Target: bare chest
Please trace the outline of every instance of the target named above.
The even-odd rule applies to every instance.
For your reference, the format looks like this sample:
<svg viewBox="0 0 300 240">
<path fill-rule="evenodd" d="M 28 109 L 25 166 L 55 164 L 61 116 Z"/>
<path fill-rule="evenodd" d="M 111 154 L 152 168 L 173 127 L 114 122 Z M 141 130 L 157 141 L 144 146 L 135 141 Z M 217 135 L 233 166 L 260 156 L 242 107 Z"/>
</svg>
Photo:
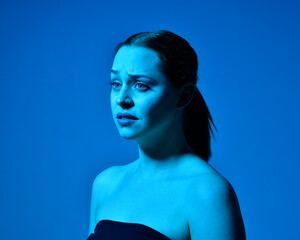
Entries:
<svg viewBox="0 0 300 240">
<path fill-rule="evenodd" d="M 172 239 L 177 240 L 189 239 L 189 231 L 187 221 L 185 215 L 185 198 L 188 181 L 180 179 L 146 183 L 137 182 L 133 183 L 128 179 L 123 179 L 106 199 L 96 214 L 96 221 L 107 219 L 124 222 L 144 224 L 158 231 Z"/>
</svg>

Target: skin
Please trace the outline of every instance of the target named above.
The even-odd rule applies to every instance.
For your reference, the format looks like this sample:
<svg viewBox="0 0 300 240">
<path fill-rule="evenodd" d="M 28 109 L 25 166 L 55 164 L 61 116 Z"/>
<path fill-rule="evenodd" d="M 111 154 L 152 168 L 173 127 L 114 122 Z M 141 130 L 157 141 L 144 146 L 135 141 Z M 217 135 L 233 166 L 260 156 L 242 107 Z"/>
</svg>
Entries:
<svg viewBox="0 0 300 240">
<path fill-rule="evenodd" d="M 182 113 L 183 108 L 191 99 L 193 92 L 192 84 L 187 84 L 180 89 L 175 88 L 169 79 L 165 76 L 161 70 L 161 61 L 154 50 L 142 47 L 130 46 L 124 46 L 118 52 L 115 57 L 112 68 L 112 75 L 111 108 L 114 120 L 121 136 L 124 138 L 133 140 L 137 142 L 139 151 L 139 160 L 141 175 L 144 178 L 158 178 L 164 174 L 174 160 L 176 155 L 193 152 L 188 145 L 184 136 L 182 124 Z M 127 127 L 120 126 L 117 121 L 116 114 L 119 112 L 128 112 L 139 118 L 134 124 Z M 139 75 L 148 76 L 136 78 L 130 77 Z M 183 99 L 182 96 L 188 96 Z"/>
<path fill-rule="evenodd" d="M 100 173 L 94 181 L 92 192 L 90 229 L 91 234 L 99 220 L 111 217 L 115 220 L 119 216 L 131 216 L 134 222 L 139 219 L 155 229 L 161 230 L 162 233 L 174 240 L 184 239 L 229 240 L 245 239 L 245 232 L 237 198 L 233 189 L 229 182 L 207 163 L 198 157 L 188 145 L 184 136 L 182 124 L 182 115 L 184 107 L 190 102 L 193 95 L 194 87 L 192 83 L 187 83 L 179 89 L 175 88 L 161 70 L 162 63 L 155 51 L 147 48 L 134 46 L 123 46 L 115 56 L 112 68 L 111 82 L 112 86 L 111 97 L 111 107 L 113 118 L 120 134 L 123 138 L 136 141 L 138 145 L 139 158 L 124 168 L 111 167 Z M 153 218 L 134 214 L 136 212 L 146 212 L 148 206 L 144 207 L 150 196 L 143 198 L 148 195 L 147 188 L 151 189 L 152 202 L 160 203 L 167 201 L 174 202 L 171 196 L 179 190 L 183 194 L 179 194 L 175 204 L 169 207 L 169 212 L 159 204 L 148 208 L 163 213 L 162 217 L 167 217 L 166 225 L 157 225 L 157 221 Z M 116 116 L 119 112 L 132 114 L 139 119 L 129 126 L 123 126 L 118 123 Z M 173 221 L 177 228 L 171 230 L 168 223 L 173 213 L 179 209 L 183 216 Z M 120 201 L 128 207 L 119 209 Z M 108 201 L 111 205 L 104 207 Z M 115 214 L 112 210 L 117 209 Z"/>
</svg>

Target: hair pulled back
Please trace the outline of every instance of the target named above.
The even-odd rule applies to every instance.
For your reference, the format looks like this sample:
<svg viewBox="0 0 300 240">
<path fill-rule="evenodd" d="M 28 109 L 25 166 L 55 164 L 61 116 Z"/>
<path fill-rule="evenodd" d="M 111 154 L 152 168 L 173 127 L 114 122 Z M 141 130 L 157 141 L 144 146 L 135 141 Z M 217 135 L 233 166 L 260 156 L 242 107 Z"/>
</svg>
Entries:
<svg viewBox="0 0 300 240">
<path fill-rule="evenodd" d="M 214 136 L 213 131 L 211 126 L 214 125 L 210 112 L 201 94 L 196 85 L 198 77 L 197 78 L 198 62 L 197 55 L 194 50 L 186 40 L 179 36 L 169 31 L 163 30 L 152 32 L 143 32 L 135 34 L 130 37 L 124 42 L 117 45 L 115 55 L 122 46 L 137 46 L 146 47 L 151 49 L 158 53 L 158 56 L 163 62 L 162 70 L 166 76 L 170 79 L 174 86 L 178 88 L 189 82 L 193 82 L 195 85 L 195 90 L 191 102 L 184 108 L 183 117 L 183 122 L 184 134 L 188 143 L 195 153 L 204 160 L 208 161 L 211 155 L 211 149 L 210 145 L 211 135 Z"/>
</svg>

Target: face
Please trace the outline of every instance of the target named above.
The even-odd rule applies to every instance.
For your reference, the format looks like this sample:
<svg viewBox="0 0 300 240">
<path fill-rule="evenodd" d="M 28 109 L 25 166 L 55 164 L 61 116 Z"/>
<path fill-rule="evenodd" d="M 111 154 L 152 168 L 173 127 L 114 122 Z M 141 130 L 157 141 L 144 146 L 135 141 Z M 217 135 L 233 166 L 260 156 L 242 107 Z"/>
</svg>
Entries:
<svg viewBox="0 0 300 240">
<path fill-rule="evenodd" d="M 165 133 L 170 130 L 176 114 L 176 107 L 178 96 L 178 90 L 172 85 L 170 81 L 163 73 L 161 69 L 162 62 L 159 58 L 156 52 L 149 48 L 134 46 L 124 46 L 119 49 L 116 55 L 113 62 L 111 77 L 111 83 L 112 87 L 111 94 L 111 107 L 113 118 L 121 136 L 127 139 L 133 139 L 137 141 L 143 141 L 152 139 L 159 134 Z"/>
</svg>

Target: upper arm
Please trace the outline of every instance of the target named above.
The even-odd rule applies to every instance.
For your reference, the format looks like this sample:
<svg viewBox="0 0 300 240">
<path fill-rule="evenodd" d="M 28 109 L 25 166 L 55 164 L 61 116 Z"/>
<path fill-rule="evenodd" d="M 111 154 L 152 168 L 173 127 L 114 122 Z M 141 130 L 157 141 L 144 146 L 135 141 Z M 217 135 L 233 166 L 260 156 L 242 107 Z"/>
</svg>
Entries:
<svg viewBox="0 0 300 240">
<path fill-rule="evenodd" d="M 206 176 L 198 179 L 191 185 L 190 193 L 188 199 L 189 202 L 187 215 L 191 238 L 193 240 L 203 239 L 212 240 L 222 239 L 223 240 L 241 240 L 246 239 L 245 234 L 244 226 L 238 201 L 234 190 L 229 182 L 221 176 L 213 174 L 210 174 Z"/>
<path fill-rule="evenodd" d="M 111 181 L 110 180 L 115 169 L 115 167 L 111 167 L 106 169 L 97 175 L 93 182 L 91 194 L 90 215 L 90 217 L 89 234 L 93 233 L 97 223 L 96 221 L 96 217 L 97 213 L 98 210 L 105 198 L 109 189 L 108 185 Z"/>
</svg>

